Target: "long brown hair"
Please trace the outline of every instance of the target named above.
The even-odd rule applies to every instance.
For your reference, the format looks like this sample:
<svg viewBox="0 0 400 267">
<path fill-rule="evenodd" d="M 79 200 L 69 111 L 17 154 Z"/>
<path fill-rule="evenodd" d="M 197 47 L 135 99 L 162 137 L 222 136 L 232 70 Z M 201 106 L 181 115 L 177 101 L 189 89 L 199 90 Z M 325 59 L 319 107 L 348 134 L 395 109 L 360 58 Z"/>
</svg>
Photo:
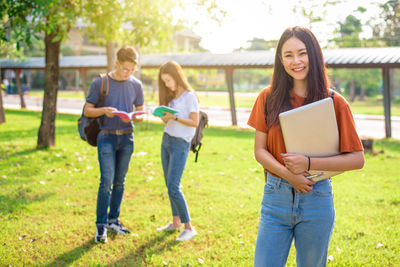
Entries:
<svg viewBox="0 0 400 267">
<path fill-rule="evenodd" d="M 160 67 L 159 75 L 158 79 L 159 95 L 159 105 L 167 105 L 175 96 L 176 92 L 168 89 L 165 84 L 161 78 L 162 74 L 167 74 L 171 76 L 176 83 L 177 87 L 181 87 L 185 90 L 189 91 L 193 91 L 186 78 L 183 72 L 182 68 L 177 62 L 173 61 L 168 61 Z"/>
<path fill-rule="evenodd" d="M 295 37 L 302 41 L 305 44 L 309 61 L 309 69 L 307 77 L 307 95 L 305 99 L 304 104 L 310 103 L 327 97 L 329 93 L 328 89 L 330 85 L 322 52 L 318 41 L 314 35 L 309 29 L 297 26 L 286 29 L 281 36 L 276 50 L 273 75 L 271 81 L 269 94 L 267 95 L 265 109 L 266 120 L 268 127 L 279 124 L 279 113 L 292 109 L 289 92 L 294 86 L 293 78 L 286 72 L 281 61 L 282 46 L 290 38 Z"/>
</svg>

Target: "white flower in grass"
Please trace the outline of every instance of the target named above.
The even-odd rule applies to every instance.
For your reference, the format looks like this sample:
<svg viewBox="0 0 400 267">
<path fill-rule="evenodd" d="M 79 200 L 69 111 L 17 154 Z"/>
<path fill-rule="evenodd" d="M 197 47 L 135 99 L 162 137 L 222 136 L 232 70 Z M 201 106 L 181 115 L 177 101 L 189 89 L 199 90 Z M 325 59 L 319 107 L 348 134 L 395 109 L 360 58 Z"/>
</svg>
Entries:
<svg viewBox="0 0 400 267">
<path fill-rule="evenodd" d="M 134 153 L 134 156 L 143 156 L 147 155 L 147 152 L 143 152 L 145 151 L 141 152 Z"/>
<path fill-rule="evenodd" d="M 328 260 L 333 262 L 334 260 L 334 259 L 333 255 L 329 255 L 328 258 Z"/>
<path fill-rule="evenodd" d="M 40 181 L 40 184 L 44 185 L 45 183 L 45 181 Z"/>
<path fill-rule="evenodd" d="M 198 262 L 201 264 L 205 263 L 204 262 L 204 260 L 200 258 L 198 258 Z"/>
<path fill-rule="evenodd" d="M 165 261 L 162 261 L 163 265 L 167 266 L 169 264 Z"/>
<path fill-rule="evenodd" d="M 376 246 L 376 248 L 379 248 L 384 246 L 382 243 L 378 243 Z"/>
</svg>

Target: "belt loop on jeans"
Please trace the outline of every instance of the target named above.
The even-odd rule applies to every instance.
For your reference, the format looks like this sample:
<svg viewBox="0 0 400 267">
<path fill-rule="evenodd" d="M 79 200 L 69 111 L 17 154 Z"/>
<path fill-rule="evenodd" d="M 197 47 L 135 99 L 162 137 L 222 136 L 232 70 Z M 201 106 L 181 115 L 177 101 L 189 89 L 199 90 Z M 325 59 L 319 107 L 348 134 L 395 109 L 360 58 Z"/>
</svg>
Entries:
<svg viewBox="0 0 400 267">
<path fill-rule="evenodd" d="M 278 188 L 280 188 L 280 185 L 282 181 L 282 178 L 278 178 L 277 187 Z"/>
<path fill-rule="evenodd" d="M 105 129 L 101 130 L 102 133 L 112 134 L 119 135 L 129 134 L 133 132 L 133 129 L 132 128 L 130 129 L 115 130 Z"/>
</svg>

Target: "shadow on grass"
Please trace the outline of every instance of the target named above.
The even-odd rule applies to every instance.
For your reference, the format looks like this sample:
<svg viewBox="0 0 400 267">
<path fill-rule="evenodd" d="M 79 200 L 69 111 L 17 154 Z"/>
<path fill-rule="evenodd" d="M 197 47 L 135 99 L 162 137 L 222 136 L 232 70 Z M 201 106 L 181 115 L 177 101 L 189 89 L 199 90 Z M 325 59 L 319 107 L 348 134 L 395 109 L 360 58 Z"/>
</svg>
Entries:
<svg viewBox="0 0 400 267">
<path fill-rule="evenodd" d="M 43 202 L 54 194 L 55 193 L 51 193 L 40 195 L 30 195 L 31 192 L 24 190 L 19 190 L 13 197 L 0 195 L 0 200 L 1 206 L 0 211 L 0 215 L 3 216 L 7 214 L 15 214 L 22 210 L 27 206 L 33 203 L 34 202 Z"/>
<path fill-rule="evenodd" d="M 134 251 L 128 255 L 121 259 L 106 266 L 147 266 L 148 264 L 147 259 L 156 254 L 161 254 L 165 249 L 169 249 L 177 244 L 178 242 L 174 240 L 164 241 L 171 235 L 175 232 L 164 232 L 160 235 L 157 235 L 152 239 L 145 243 L 141 245 Z"/>
<path fill-rule="evenodd" d="M 96 245 L 93 240 L 88 240 L 87 242 L 82 245 L 59 256 L 52 262 L 45 265 L 44 264 L 45 267 L 60 266 L 70 266 L 76 261 L 80 258 L 86 253 L 88 252 Z"/>
<path fill-rule="evenodd" d="M 7 176 L 15 176 L 14 172 L 20 175 L 24 176 L 24 170 L 26 175 L 32 176 L 44 171 L 43 170 L 40 164 L 40 160 L 44 157 L 52 156 L 55 152 L 48 148 L 42 148 L 38 149 L 34 148 L 30 148 L 24 150 L 13 152 L 6 154 L 10 151 L 5 151 L 3 156 L 1 154 L 0 158 L 3 162 L 0 163 L 0 168 L 8 169 Z M 65 160 L 60 157 L 53 156 L 51 159 L 53 163 Z M 36 157 L 36 160 L 26 159 L 25 156 L 30 156 Z M 11 168 L 10 164 L 14 164 L 18 168 Z M 41 152 L 47 152 L 43 155 L 37 154 Z M 34 165 L 26 165 L 34 163 Z M 18 149 L 16 146 L 14 150 Z M 21 181 L 27 182 L 22 179 Z"/>
</svg>

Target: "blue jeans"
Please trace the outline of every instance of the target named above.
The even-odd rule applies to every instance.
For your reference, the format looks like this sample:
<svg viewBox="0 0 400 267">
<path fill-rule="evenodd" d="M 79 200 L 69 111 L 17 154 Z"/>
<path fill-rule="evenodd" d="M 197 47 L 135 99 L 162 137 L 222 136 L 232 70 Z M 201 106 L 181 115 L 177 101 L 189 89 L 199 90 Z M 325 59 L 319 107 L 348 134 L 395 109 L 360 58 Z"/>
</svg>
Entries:
<svg viewBox="0 0 400 267">
<path fill-rule="evenodd" d="M 101 174 L 97 200 L 97 214 L 96 224 L 105 224 L 108 222 L 116 221 L 118 219 L 120 212 L 120 207 L 124 191 L 125 181 L 125 177 L 128 170 L 129 164 L 134 147 L 133 134 L 118 135 L 105 133 L 100 132 L 97 139 L 98 147 L 98 159 L 100 167 L 100 174 Z"/>
<path fill-rule="evenodd" d="M 268 172 L 267 181 L 264 190 L 264 196 L 262 201 L 261 216 L 259 224 L 255 253 L 254 266 L 258 267 L 263 266 L 273 267 L 278 266 L 285 266 L 293 238 L 296 249 L 296 258 L 297 266 L 302 267 L 315 267 L 326 266 L 328 247 L 334 224 L 335 216 L 331 183 L 329 179 L 323 180 L 316 183 L 311 191 L 307 193 L 297 193 L 291 185 L 286 180 L 272 176 Z"/>
<path fill-rule="evenodd" d="M 190 143 L 181 138 L 173 137 L 164 132 L 162 140 L 161 151 L 161 158 L 165 181 L 167 188 L 172 211 L 172 216 L 179 216 L 182 223 L 190 222 L 190 217 L 186 201 L 182 192 L 180 189 L 180 183 L 182 176 L 186 163 L 190 147 Z"/>
</svg>

